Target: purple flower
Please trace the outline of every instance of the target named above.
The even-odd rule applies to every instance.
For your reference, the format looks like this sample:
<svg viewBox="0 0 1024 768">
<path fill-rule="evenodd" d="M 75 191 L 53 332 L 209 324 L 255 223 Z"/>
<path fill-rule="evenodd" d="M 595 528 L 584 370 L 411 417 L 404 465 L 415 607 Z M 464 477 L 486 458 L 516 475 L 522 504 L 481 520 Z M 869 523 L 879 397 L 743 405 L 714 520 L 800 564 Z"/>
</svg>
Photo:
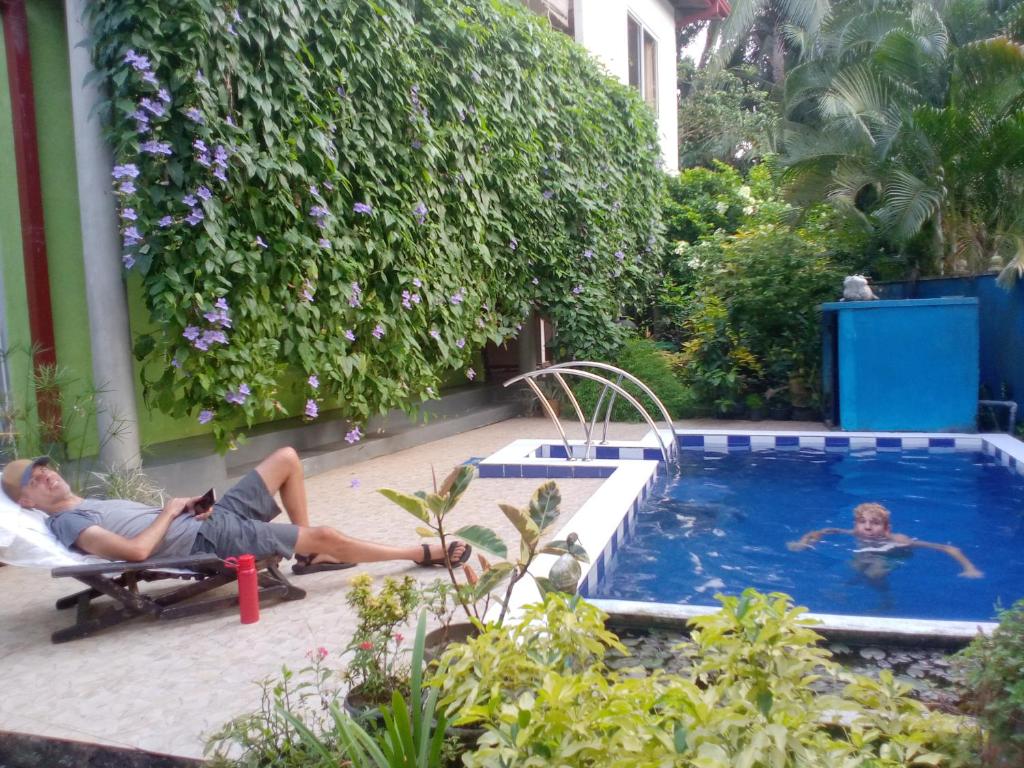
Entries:
<svg viewBox="0 0 1024 768">
<path fill-rule="evenodd" d="M 625 255 L 623 251 L 620 250 L 615 252 L 614 257 L 620 262 L 624 261 L 625 257 Z"/>
<path fill-rule="evenodd" d="M 407 309 L 412 309 L 411 298 L 411 293 L 407 290 L 402 290 L 402 306 Z"/>
<path fill-rule="evenodd" d="M 204 219 L 204 214 L 202 210 L 198 208 L 193 208 L 190 213 L 185 219 L 185 221 L 194 227 Z"/>
<path fill-rule="evenodd" d="M 158 227 L 163 228 L 167 228 L 173 224 L 173 217 L 168 215 L 161 218 L 158 222 Z"/>
<path fill-rule="evenodd" d="M 198 417 L 198 421 L 200 424 L 204 424 L 208 423 L 213 420 L 214 416 L 214 412 L 210 410 L 205 409 L 200 412 Z"/>
<path fill-rule="evenodd" d="M 152 114 L 155 117 L 161 117 L 165 114 L 165 110 L 164 106 L 148 98 L 143 98 L 139 101 L 140 108 L 145 110 Z"/>
<path fill-rule="evenodd" d="M 342 99 L 346 98 L 346 92 L 344 87 L 339 86 L 335 89 L 337 95 Z"/>
<path fill-rule="evenodd" d="M 112 172 L 112 176 L 115 180 L 124 179 L 133 179 L 138 177 L 140 172 L 137 166 L 129 163 L 130 164 L 115 165 Z"/>
<path fill-rule="evenodd" d="M 123 244 L 125 248 L 129 248 L 141 244 L 143 240 L 141 235 L 135 226 L 130 226 L 123 232 Z"/>
<path fill-rule="evenodd" d="M 411 296 L 411 300 L 413 304 L 417 304 L 418 305 L 420 303 L 421 299 L 420 295 L 417 293 L 413 293 Z"/>
<path fill-rule="evenodd" d="M 460 304 L 464 301 L 463 289 L 460 288 L 457 292 L 450 297 L 450 303 L 456 306 Z"/>
<path fill-rule="evenodd" d="M 428 210 L 423 202 L 419 202 L 413 210 L 413 214 L 416 216 L 418 224 L 422 225 L 425 223 Z"/>
<path fill-rule="evenodd" d="M 379 322 L 375 327 L 372 332 L 373 337 L 378 340 L 382 338 L 385 332 L 384 328 Z"/>
<path fill-rule="evenodd" d="M 315 286 L 309 279 L 304 280 L 301 294 L 304 301 L 308 303 L 313 303 L 314 300 Z"/>
<path fill-rule="evenodd" d="M 195 156 L 195 161 L 204 167 L 209 168 L 211 164 L 210 159 L 208 154 L 205 153 L 201 153 Z"/>
<path fill-rule="evenodd" d="M 544 200 L 550 200 L 554 197 L 554 192 L 550 190 L 545 190 L 541 193 Z"/>
<path fill-rule="evenodd" d="M 228 180 L 224 171 L 222 168 L 219 167 L 214 170 L 213 175 L 215 178 L 225 183 L 228 181 Z"/>
<path fill-rule="evenodd" d="M 123 181 L 119 186 L 117 191 L 121 194 L 130 195 L 136 193 L 136 188 L 133 182 L 129 180 L 130 181 Z"/>
<path fill-rule="evenodd" d="M 260 247 L 264 249 L 269 248 L 269 245 L 264 241 L 262 237 L 258 235 L 255 240 L 256 244 Z"/>
<path fill-rule="evenodd" d="M 182 197 L 181 201 L 185 206 L 190 207 L 195 207 L 198 203 L 196 196 L 192 194 L 189 194 Z"/>
<path fill-rule="evenodd" d="M 309 190 L 312 195 L 319 196 L 319 190 L 317 185 L 316 184 L 312 184 L 309 186 Z"/>
<path fill-rule="evenodd" d="M 183 337 L 190 341 L 195 341 L 199 337 L 200 333 L 200 329 L 195 326 L 189 325 L 184 329 L 183 333 Z"/>
<path fill-rule="evenodd" d="M 209 151 L 207 146 L 204 141 L 200 138 L 196 138 L 193 143 L 193 147 L 196 151 L 204 154 Z"/>
<path fill-rule="evenodd" d="M 235 127 L 236 127 L 233 117 L 230 114 L 225 117 L 225 122 L 228 126 Z"/>
<path fill-rule="evenodd" d="M 331 241 L 325 238 L 320 238 L 318 242 L 319 246 L 326 249 L 330 249 L 332 246 Z"/>
<path fill-rule="evenodd" d="M 310 208 L 309 215 L 312 217 L 318 219 L 326 218 L 329 215 L 330 211 L 323 206 L 317 205 Z"/>
<path fill-rule="evenodd" d="M 228 311 L 229 307 L 226 298 L 220 296 L 215 303 L 215 307 L 225 312 Z"/>
<path fill-rule="evenodd" d="M 353 212 L 360 214 L 368 215 L 372 213 L 372 209 L 371 205 L 361 202 L 356 202 L 353 207 Z"/>
<path fill-rule="evenodd" d="M 234 27 L 233 23 L 228 23 L 226 28 L 229 33 L 233 36 L 237 36 L 237 32 Z"/>
<path fill-rule="evenodd" d="M 125 269 L 130 269 L 134 266 L 135 262 L 134 257 L 130 254 L 122 254 L 122 264 Z"/>
<path fill-rule="evenodd" d="M 577 285 L 573 287 L 572 292 L 574 295 L 578 295 L 582 293 L 583 291 L 583 286 L 579 284 L 577 284 Z"/>
<path fill-rule="evenodd" d="M 304 412 L 306 417 L 310 419 L 315 419 L 318 415 L 318 406 L 315 400 L 309 398 L 306 403 Z"/>
<path fill-rule="evenodd" d="M 588 249 L 583 252 L 583 258 L 588 259 L 588 260 L 593 258 L 593 251 L 589 249 Z"/>
<path fill-rule="evenodd" d="M 319 380 L 317 375 L 314 374 L 309 376 L 307 382 L 311 388 L 315 390 L 319 388 Z"/>
<path fill-rule="evenodd" d="M 540 281 L 539 282 L 539 278 L 535 277 L 533 277 L 531 282 L 532 282 L 533 285 L 538 285 Z"/>
<path fill-rule="evenodd" d="M 178 359 L 177 355 L 176 354 L 173 358 L 172 356 L 171 364 L 173 368 L 180 369 L 181 367 L 181 363 Z"/>
<path fill-rule="evenodd" d="M 355 489 L 360 487 L 360 480 L 357 478 L 353 478 L 350 482 L 350 488 Z"/>
<path fill-rule="evenodd" d="M 228 163 L 228 151 L 223 145 L 219 145 L 215 148 L 214 155 L 214 163 L 222 168 L 226 168 Z"/>
<path fill-rule="evenodd" d="M 482 79 L 479 73 L 475 71 L 471 71 L 471 78 L 475 84 L 481 84 Z"/>
<path fill-rule="evenodd" d="M 129 49 L 124 56 L 124 62 L 132 66 L 137 71 L 142 71 L 144 72 L 150 69 L 151 65 L 150 60 L 146 56 L 137 54 L 133 49 Z"/>
<path fill-rule="evenodd" d="M 122 219 L 130 221 L 136 221 L 138 217 L 134 209 L 132 208 L 126 208 L 121 210 L 120 215 Z"/>
<path fill-rule="evenodd" d="M 192 121 L 198 124 L 204 124 L 204 119 L 202 113 L 197 107 L 192 107 L 187 109 L 185 113 L 188 118 Z"/>
<path fill-rule="evenodd" d="M 440 340 L 440 334 L 438 330 L 436 329 L 432 329 L 429 331 L 429 335 L 436 340 Z"/>
<path fill-rule="evenodd" d="M 455 343 L 457 348 L 461 349 L 465 347 L 466 341 L 464 338 L 459 338 Z"/>
<path fill-rule="evenodd" d="M 344 338 L 350 342 L 354 342 L 356 339 L 354 332 L 350 328 L 344 332 Z"/>
<path fill-rule="evenodd" d="M 136 121 L 138 125 L 136 127 L 137 132 L 142 133 L 149 129 L 150 117 L 140 108 L 131 113 L 129 116 Z"/>
<path fill-rule="evenodd" d="M 247 397 L 250 393 L 246 384 L 242 384 L 237 391 L 229 391 L 225 396 L 225 401 L 231 404 L 240 405 L 245 403 Z"/>
<path fill-rule="evenodd" d="M 193 346 L 197 349 L 206 352 L 209 348 L 209 341 L 204 334 L 203 336 L 193 342 Z"/>
<path fill-rule="evenodd" d="M 334 185 L 329 181 L 324 181 L 323 184 L 324 187 L 329 190 L 332 191 L 334 190 Z"/>
<path fill-rule="evenodd" d="M 517 239 L 513 237 L 509 241 L 508 246 L 510 250 L 515 251 L 518 247 L 519 244 Z"/>
<path fill-rule="evenodd" d="M 422 148 L 422 143 L 419 139 L 411 141 L 411 146 L 414 150 L 418 150 Z"/>
<path fill-rule="evenodd" d="M 422 281 L 418 278 L 413 278 L 412 283 L 414 287 L 418 288 L 422 286 Z"/>
<path fill-rule="evenodd" d="M 153 85 L 158 85 L 159 82 L 154 74 L 150 71 L 143 74 L 142 80 Z"/>
<path fill-rule="evenodd" d="M 346 434 L 344 439 L 350 444 L 353 444 L 359 441 L 363 436 L 358 426 L 355 426 L 351 431 Z"/>
<path fill-rule="evenodd" d="M 351 282 L 351 295 L 349 299 L 349 306 L 355 308 L 361 307 L 361 295 L 362 291 L 358 282 Z"/>
<path fill-rule="evenodd" d="M 166 142 L 152 141 L 145 142 L 140 145 L 140 151 L 151 154 L 169 156 L 173 154 L 170 143 Z"/>
<path fill-rule="evenodd" d="M 196 195 L 201 199 L 205 201 L 209 201 L 212 197 L 211 191 L 205 186 L 200 186 L 197 190 Z"/>
<path fill-rule="evenodd" d="M 467 379 L 471 381 L 475 379 L 476 373 L 474 369 L 471 367 L 466 370 L 466 375 Z"/>
<path fill-rule="evenodd" d="M 242 22 L 242 18 L 239 13 L 237 9 L 233 11 L 233 15 L 232 17 L 234 21 L 235 22 L 240 23 Z"/>
</svg>

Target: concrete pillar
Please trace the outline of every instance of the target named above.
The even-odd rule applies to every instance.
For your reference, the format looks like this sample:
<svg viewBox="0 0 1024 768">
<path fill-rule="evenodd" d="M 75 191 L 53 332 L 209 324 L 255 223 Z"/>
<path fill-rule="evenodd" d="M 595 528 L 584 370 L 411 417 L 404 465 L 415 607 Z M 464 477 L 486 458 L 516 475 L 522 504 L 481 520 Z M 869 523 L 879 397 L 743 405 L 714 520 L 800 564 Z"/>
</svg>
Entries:
<svg viewBox="0 0 1024 768">
<path fill-rule="evenodd" d="M 137 468 L 140 463 L 140 448 L 127 302 L 122 273 L 116 205 L 111 184 L 112 156 L 103 134 L 99 118 L 92 114 L 93 108 L 103 97 L 96 82 L 85 84 L 85 78 L 93 69 L 90 46 L 81 44 L 88 36 L 84 13 L 87 0 L 66 0 L 65 4 L 78 190 L 94 385 L 102 391 L 97 411 L 97 428 L 101 443 L 100 462 L 108 468 Z"/>
</svg>

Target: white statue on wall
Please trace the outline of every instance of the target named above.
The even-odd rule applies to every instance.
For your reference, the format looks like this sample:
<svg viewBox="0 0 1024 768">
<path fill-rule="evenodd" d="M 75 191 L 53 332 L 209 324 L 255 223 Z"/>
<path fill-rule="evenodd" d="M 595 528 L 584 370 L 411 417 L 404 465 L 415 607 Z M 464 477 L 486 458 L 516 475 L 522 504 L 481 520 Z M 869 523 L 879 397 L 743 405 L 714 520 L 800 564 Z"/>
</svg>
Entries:
<svg viewBox="0 0 1024 768">
<path fill-rule="evenodd" d="M 844 278 L 843 289 L 843 300 L 855 301 L 874 300 L 878 298 L 873 292 L 866 277 L 862 275 L 851 275 Z"/>
</svg>

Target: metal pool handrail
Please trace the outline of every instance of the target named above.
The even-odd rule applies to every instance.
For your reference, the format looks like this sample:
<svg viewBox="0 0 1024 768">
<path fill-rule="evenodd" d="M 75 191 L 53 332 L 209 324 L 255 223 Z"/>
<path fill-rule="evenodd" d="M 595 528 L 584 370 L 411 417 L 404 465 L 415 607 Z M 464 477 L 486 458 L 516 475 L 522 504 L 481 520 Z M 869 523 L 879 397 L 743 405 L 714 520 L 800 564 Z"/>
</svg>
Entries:
<svg viewBox="0 0 1024 768">
<path fill-rule="evenodd" d="M 664 405 L 651 389 L 638 378 L 624 370 L 606 363 L 591 361 L 572 361 L 548 366 L 556 369 L 589 367 L 609 371 L 617 375 L 618 379 L 616 383 L 621 384 L 622 379 L 626 379 L 635 385 L 646 395 L 650 398 L 659 410 L 663 419 L 669 428 L 671 434 L 675 436 L 675 429 L 673 421 Z M 608 428 L 616 394 L 613 390 L 606 411 L 601 443 L 607 442 Z M 593 420 L 591 424 L 591 432 L 595 425 L 602 401 L 609 390 L 606 386 L 602 391 L 601 395 L 595 408 Z"/>
<path fill-rule="evenodd" d="M 548 368 L 523 373 L 504 382 L 502 386 L 507 387 L 520 381 L 525 381 L 538 398 L 544 410 L 558 430 L 569 461 L 574 457 L 565 432 L 559 419 L 542 393 L 535 380 L 545 375 L 552 375 L 560 385 L 572 404 L 586 436 L 586 443 L 583 460 L 589 460 L 592 442 L 591 430 L 584 417 L 578 402 L 563 378 L 563 374 L 594 381 L 603 384 L 608 389 L 620 395 L 636 409 L 650 427 L 657 440 L 663 457 L 666 463 L 671 463 L 674 455 L 666 446 L 654 421 L 642 405 L 628 392 L 619 385 L 596 374 L 568 367 L 561 367 L 556 369 Z"/>
</svg>

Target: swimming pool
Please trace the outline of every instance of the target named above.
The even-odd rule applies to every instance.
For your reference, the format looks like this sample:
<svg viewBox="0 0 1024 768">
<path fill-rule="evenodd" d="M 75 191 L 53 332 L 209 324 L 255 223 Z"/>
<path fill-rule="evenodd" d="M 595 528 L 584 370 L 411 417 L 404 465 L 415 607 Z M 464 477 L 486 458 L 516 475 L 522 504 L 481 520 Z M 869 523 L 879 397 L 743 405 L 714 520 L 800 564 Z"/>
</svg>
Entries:
<svg viewBox="0 0 1024 768">
<path fill-rule="evenodd" d="M 613 442 L 602 447 L 596 461 L 565 460 L 563 449 L 547 440 L 518 440 L 481 462 L 480 477 L 607 477 L 600 489 L 554 536 L 560 539 L 575 531 L 592 559 L 585 568 L 578 591 L 620 621 L 679 625 L 689 618 L 717 610 L 714 592 L 730 590 L 716 587 L 715 579 L 727 580 L 716 572 L 695 586 L 707 588 L 687 598 L 676 595 L 663 602 L 632 599 L 594 597 L 600 584 L 618 568 L 621 553 L 628 551 L 646 497 L 658 493 L 656 481 L 666 468 L 655 459 L 659 453 L 653 433 L 638 442 Z M 662 438 L 676 439 L 686 454 L 726 457 L 732 452 L 751 454 L 774 449 L 815 451 L 822 455 L 902 452 L 909 455 L 972 452 L 988 456 L 989 469 L 1005 471 L 1007 479 L 1024 474 L 1024 444 L 1007 435 L 890 433 L 857 433 L 721 430 L 678 430 L 674 437 L 662 432 Z M 990 632 L 996 625 L 990 621 L 925 618 L 922 611 L 885 605 L 873 615 L 853 605 L 814 607 L 810 615 L 821 622 L 819 629 L 836 637 L 909 639 L 962 642 L 980 631 Z M 915 551 L 906 563 L 895 563 L 899 575 L 889 577 L 890 590 L 908 568 L 940 566 L 954 573 L 942 588 L 915 592 L 917 605 L 945 602 L 948 593 L 976 586 L 957 576 L 954 562 L 939 564 L 944 553 Z M 850 577 L 851 539 L 820 544 L 812 552 L 798 553 L 813 558 L 834 555 L 835 567 L 846 566 L 845 576 Z M 909 511 L 895 509 L 895 530 L 924 539 Z M 539 598 L 529 579 L 518 583 L 512 598 L 513 608 Z M 973 536 L 985 537 L 984 524 L 964 539 L 946 534 L 937 538 L 968 549 Z M 915 481 L 909 484 L 909 497 L 942 494 Z M 684 558 L 669 555 L 671 568 L 696 566 L 688 551 Z M 532 570 L 543 576 L 554 558 L 541 555 Z M 1012 574 L 1007 577 L 1010 592 L 1024 594 L 1024 582 Z M 848 503 L 836 519 L 847 529 L 852 505 Z M 877 493 L 878 487 L 859 482 L 864 493 Z M 575 458 L 582 456 L 582 445 L 571 446 Z M 783 545 L 789 532 L 779 530 L 779 540 Z M 768 582 L 767 589 L 783 589 L 779 583 Z M 984 571 L 988 561 L 983 557 L 979 567 Z M 862 593 L 861 597 L 876 597 L 878 593 Z M 982 582 L 996 576 L 990 571 Z M 800 527 L 794 519 L 791 529 Z M 786 556 L 798 557 L 786 549 Z M 662 579 L 660 570 L 653 580 Z"/>
<path fill-rule="evenodd" d="M 688 605 L 704 605 L 715 593 L 736 594 L 751 586 L 761 591 L 782 591 L 815 612 L 952 621 L 991 621 L 998 605 L 1009 606 L 1024 592 L 1024 479 L 984 452 L 947 449 L 827 451 L 795 448 L 683 452 L 678 475 L 661 479 L 638 512 L 630 534 L 588 596 L 596 598 Z M 961 565 L 946 553 L 929 549 L 886 546 L 885 542 L 860 540 L 844 535 L 825 536 L 809 550 L 792 551 L 786 546 L 808 531 L 825 528 L 852 529 L 852 509 L 864 502 L 881 502 L 893 513 L 892 530 L 916 539 L 957 546 L 985 575 L 981 578 L 961 578 Z"/>
</svg>

